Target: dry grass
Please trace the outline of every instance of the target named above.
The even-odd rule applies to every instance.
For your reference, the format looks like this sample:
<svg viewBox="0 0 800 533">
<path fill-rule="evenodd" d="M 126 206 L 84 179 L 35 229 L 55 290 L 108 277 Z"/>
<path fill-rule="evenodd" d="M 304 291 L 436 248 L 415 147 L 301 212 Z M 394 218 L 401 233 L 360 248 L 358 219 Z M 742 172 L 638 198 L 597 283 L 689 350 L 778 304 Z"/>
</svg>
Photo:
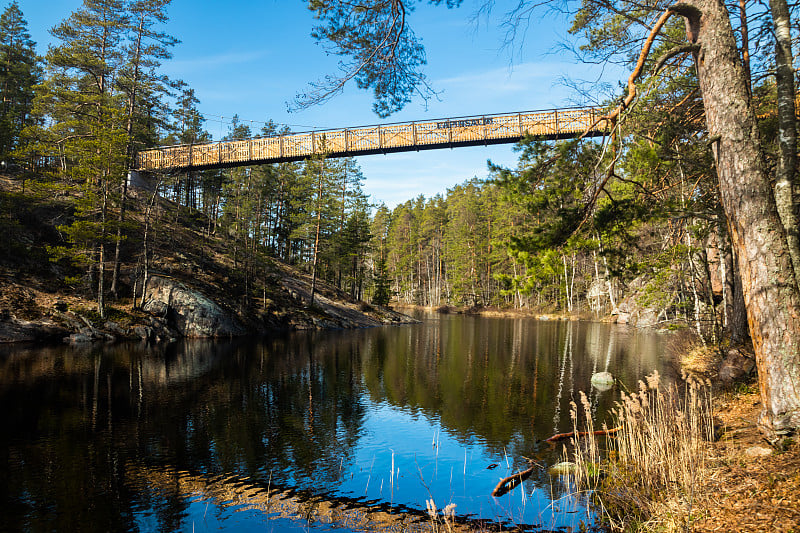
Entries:
<svg viewBox="0 0 800 533">
<path fill-rule="evenodd" d="M 681 358 L 680 362 L 682 371 L 687 375 L 706 378 L 714 378 L 717 376 L 719 367 L 722 359 L 719 350 L 715 347 L 698 345 L 693 348 Z"/>
<path fill-rule="evenodd" d="M 441 516 L 432 497 L 431 499 L 426 500 L 427 513 L 430 519 L 430 525 L 432 533 L 453 533 L 456 526 L 455 517 L 455 511 L 456 505 L 452 503 L 448 504 L 445 508 L 441 510 Z"/>
<path fill-rule="evenodd" d="M 709 378 L 713 380 L 716 378 L 721 360 L 721 354 L 718 346 L 706 343 L 692 330 L 685 328 L 670 335 L 666 349 L 668 357 L 679 365 L 684 374 L 702 378 Z"/>
<path fill-rule="evenodd" d="M 707 382 L 691 378 L 680 391 L 676 386 L 664 387 L 655 373 L 639 384 L 639 391 L 623 395 L 614 412 L 614 425 L 621 425 L 623 429 L 607 441 L 608 445 L 603 456 L 596 437 L 590 436 L 574 446 L 574 462 L 578 465 L 575 482 L 577 487 L 590 491 L 596 505 L 612 530 L 680 530 L 690 525 L 698 484 L 705 474 L 708 455 L 708 444 L 713 435 L 711 390 Z M 586 420 L 591 420 L 591 407 L 584 394 L 580 394 Z M 587 422 L 587 431 L 594 431 L 593 423 Z M 573 417 L 576 422 L 578 407 L 573 407 Z"/>
</svg>

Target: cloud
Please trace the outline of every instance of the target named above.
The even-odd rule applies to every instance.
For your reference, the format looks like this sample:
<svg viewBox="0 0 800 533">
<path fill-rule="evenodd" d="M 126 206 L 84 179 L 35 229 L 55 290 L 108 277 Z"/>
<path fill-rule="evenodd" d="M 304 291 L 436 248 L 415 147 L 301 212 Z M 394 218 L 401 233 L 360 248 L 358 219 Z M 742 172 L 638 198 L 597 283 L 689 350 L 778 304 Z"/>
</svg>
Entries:
<svg viewBox="0 0 800 533">
<path fill-rule="evenodd" d="M 185 59 L 174 59 L 165 64 L 166 69 L 175 72 L 179 72 L 183 74 L 197 72 L 201 72 L 205 73 L 234 65 L 238 65 L 250 63 L 262 60 L 271 53 L 267 50 L 256 50 L 248 52 L 236 52 L 234 51 Z"/>
<path fill-rule="evenodd" d="M 540 90 L 542 81 L 552 80 L 562 73 L 575 70 L 576 64 L 560 62 L 545 63 L 531 62 L 508 67 L 496 68 L 480 72 L 474 72 L 434 81 L 439 86 L 454 89 L 463 89 L 467 88 L 471 91 L 515 92 L 531 89 L 531 82 L 538 82 Z"/>
</svg>

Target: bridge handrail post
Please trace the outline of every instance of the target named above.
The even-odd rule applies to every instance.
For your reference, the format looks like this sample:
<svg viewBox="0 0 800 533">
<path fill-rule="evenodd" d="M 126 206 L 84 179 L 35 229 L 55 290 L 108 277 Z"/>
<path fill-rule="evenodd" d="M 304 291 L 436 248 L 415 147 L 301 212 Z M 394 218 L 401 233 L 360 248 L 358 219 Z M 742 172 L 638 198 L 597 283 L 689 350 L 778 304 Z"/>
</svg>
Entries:
<svg viewBox="0 0 800 533">
<path fill-rule="evenodd" d="M 279 140 L 279 155 L 282 159 L 284 156 L 284 134 L 281 134 Z"/>
<path fill-rule="evenodd" d="M 518 123 L 519 133 L 520 137 L 524 137 L 524 132 L 522 122 L 522 115 L 521 113 L 522 112 L 518 113 Z"/>
<path fill-rule="evenodd" d="M 347 154 L 348 153 L 350 152 L 349 141 L 349 131 L 346 127 L 344 130 L 344 150 Z"/>
<path fill-rule="evenodd" d="M 452 124 L 450 120 L 450 119 L 447 120 L 448 134 L 448 144 L 449 142 L 451 149 L 452 147 Z"/>
<path fill-rule="evenodd" d="M 312 156 L 316 154 L 316 140 L 315 133 L 313 130 L 311 133 L 312 144 L 312 148 L 311 153 Z"/>
<path fill-rule="evenodd" d="M 377 126 L 378 140 L 378 148 L 382 150 L 383 148 L 383 138 L 382 129 L 380 125 Z"/>
<path fill-rule="evenodd" d="M 418 147 L 416 122 L 412 122 L 412 140 L 413 146 Z"/>
<path fill-rule="evenodd" d="M 486 147 L 488 140 L 488 135 L 487 120 L 485 115 L 482 116 L 483 128 L 483 136 L 484 144 Z"/>
<path fill-rule="evenodd" d="M 555 133 L 557 137 L 559 136 L 561 132 L 560 131 L 559 122 L 558 109 L 554 109 L 555 123 Z"/>
<path fill-rule="evenodd" d="M 218 141 L 218 156 L 220 166 L 223 162 L 222 151 L 222 141 Z"/>
</svg>

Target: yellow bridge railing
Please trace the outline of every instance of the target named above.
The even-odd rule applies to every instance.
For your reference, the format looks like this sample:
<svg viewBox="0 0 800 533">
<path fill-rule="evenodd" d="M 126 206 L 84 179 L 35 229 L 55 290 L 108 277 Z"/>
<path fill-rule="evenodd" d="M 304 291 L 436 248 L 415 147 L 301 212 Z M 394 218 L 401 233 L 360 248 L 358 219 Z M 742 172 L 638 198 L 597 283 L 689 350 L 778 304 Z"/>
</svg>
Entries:
<svg viewBox="0 0 800 533">
<path fill-rule="evenodd" d="M 463 117 L 286 134 L 252 139 L 154 148 L 139 152 L 135 158 L 134 171 L 179 171 L 231 167 L 304 160 L 318 154 L 324 154 L 328 157 L 344 157 L 372 154 L 516 142 L 526 135 L 534 135 L 550 139 L 573 138 L 588 132 L 587 136 L 603 135 L 606 126 L 601 108 L 586 107 Z"/>
</svg>

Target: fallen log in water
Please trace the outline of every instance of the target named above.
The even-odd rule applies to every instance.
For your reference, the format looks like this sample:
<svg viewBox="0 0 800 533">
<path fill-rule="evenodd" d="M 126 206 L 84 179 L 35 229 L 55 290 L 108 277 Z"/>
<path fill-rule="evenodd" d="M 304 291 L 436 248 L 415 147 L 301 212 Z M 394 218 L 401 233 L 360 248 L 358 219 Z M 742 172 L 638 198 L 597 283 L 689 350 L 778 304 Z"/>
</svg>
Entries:
<svg viewBox="0 0 800 533">
<path fill-rule="evenodd" d="M 593 435 L 597 436 L 604 435 L 606 436 L 615 434 L 622 429 L 621 425 L 614 428 L 601 430 L 597 430 L 592 432 L 572 432 L 557 434 L 552 436 L 543 442 L 552 443 L 565 439 L 577 436 L 578 437 Z"/>
<path fill-rule="evenodd" d="M 494 497 L 499 497 L 504 495 L 515 488 L 531 475 L 537 465 L 532 465 L 531 467 L 523 471 L 518 472 L 501 480 L 492 492 L 491 495 Z"/>
</svg>

